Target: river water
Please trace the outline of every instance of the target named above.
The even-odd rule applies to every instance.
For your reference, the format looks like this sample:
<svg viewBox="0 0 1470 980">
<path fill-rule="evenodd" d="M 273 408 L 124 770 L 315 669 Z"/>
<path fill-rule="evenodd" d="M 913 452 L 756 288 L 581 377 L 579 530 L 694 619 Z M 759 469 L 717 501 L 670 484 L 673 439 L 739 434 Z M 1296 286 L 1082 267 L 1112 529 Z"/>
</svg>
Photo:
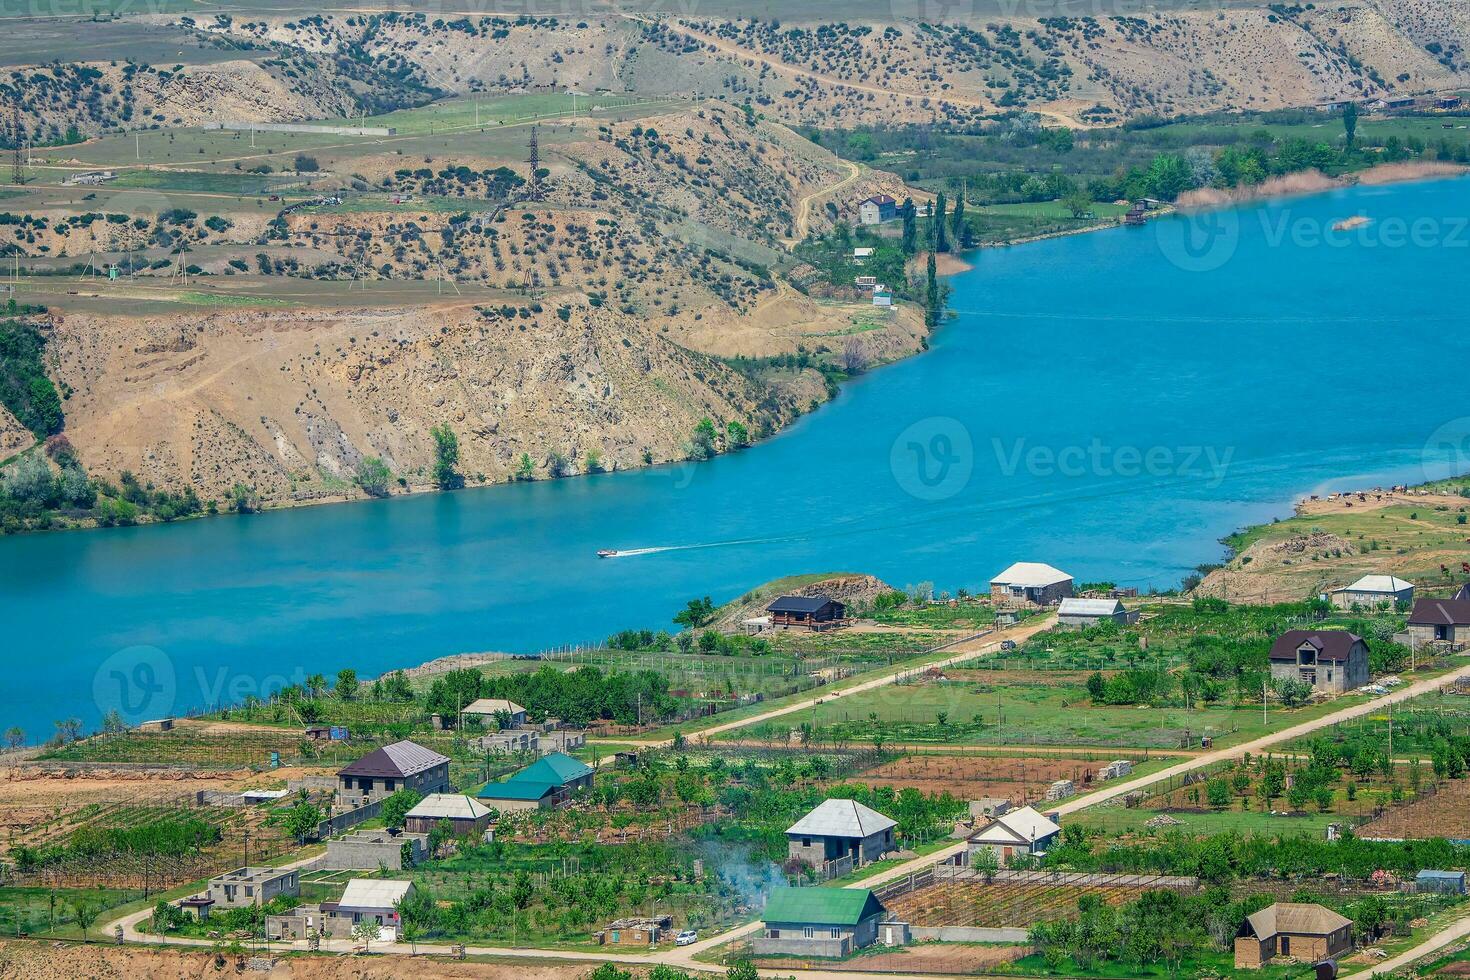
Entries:
<svg viewBox="0 0 1470 980">
<path fill-rule="evenodd" d="M 349 665 L 366 674 L 466 650 L 523 650 L 596 639 L 625 626 L 663 627 L 687 598 L 708 594 L 720 602 L 779 575 L 823 571 L 871 572 L 898 586 L 929 580 L 939 589 L 978 588 L 1011 560 L 1048 561 L 1082 578 L 1164 589 L 1223 552 L 1217 539 L 1238 527 L 1288 513 L 1295 497 L 1315 489 L 1420 479 L 1470 467 L 1465 370 L 1470 358 L 1464 291 L 1470 269 L 1470 180 L 1439 181 L 1353 190 L 999 249 L 972 256 L 975 268 L 952 279 L 955 317 L 937 332 L 930 352 L 857 379 L 832 403 L 761 446 L 703 464 L 159 526 L 0 538 L 0 619 L 6 681 L 0 688 L 0 727 L 21 726 L 33 740 L 50 736 L 54 720 L 76 715 L 90 727 L 112 706 L 133 721 L 258 692 Z M 1372 222 L 1348 233 L 1332 232 L 1334 222 L 1361 213 Z M 599 547 L 640 553 L 599 561 Z"/>
</svg>

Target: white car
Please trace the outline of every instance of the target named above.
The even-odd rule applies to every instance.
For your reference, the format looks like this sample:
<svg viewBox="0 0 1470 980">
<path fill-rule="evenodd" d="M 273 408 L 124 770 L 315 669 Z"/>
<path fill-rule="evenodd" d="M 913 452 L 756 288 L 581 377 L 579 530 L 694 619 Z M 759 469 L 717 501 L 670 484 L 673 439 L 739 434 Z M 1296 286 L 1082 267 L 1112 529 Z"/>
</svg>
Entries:
<svg viewBox="0 0 1470 980">
<path fill-rule="evenodd" d="M 678 933 L 675 938 L 675 942 L 676 946 L 685 946 L 690 945 L 697 941 L 698 937 L 697 931 L 693 930 L 685 930 Z"/>
</svg>

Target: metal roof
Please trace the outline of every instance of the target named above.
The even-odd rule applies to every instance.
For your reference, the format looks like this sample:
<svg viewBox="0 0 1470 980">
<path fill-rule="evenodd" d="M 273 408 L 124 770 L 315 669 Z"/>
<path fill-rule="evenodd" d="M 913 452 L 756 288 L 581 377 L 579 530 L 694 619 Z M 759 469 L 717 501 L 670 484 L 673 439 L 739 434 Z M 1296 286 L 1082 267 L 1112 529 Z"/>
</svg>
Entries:
<svg viewBox="0 0 1470 980">
<path fill-rule="evenodd" d="M 495 799 L 537 801 L 562 788 L 560 784 L 541 781 L 511 779 L 500 783 L 489 783 L 478 792 L 478 799 Z"/>
<path fill-rule="evenodd" d="M 971 835 L 970 840 L 979 843 L 1009 843 L 1015 841 L 1031 843 L 1060 832 L 1058 825 L 1028 805 L 993 818 L 991 822 Z"/>
<path fill-rule="evenodd" d="M 1258 939 L 1263 940 L 1279 934 L 1327 936 L 1351 924 L 1351 920 L 1323 906 L 1315 904 L 1276 903 L 1247 917 L 1251 933 Z"/>
<path fill-rule="evenodd" d="M 842 604 L 828 597 L 820 595 L 815 596 L 783 595 L 774 600 L 766 607 L 768 612 L 779 613 L 815 613 L 830 603 L 838 605 Z"/>
<path fill-rule="evenodd" d="M 991 580 L 991 584 L 1037 588 L 1041 588 L 1071 580 L 1071 576 L 1048 564 L 1031 562 L 1016 562 L 997 575 Z"/>
<path fill-rule="evenodd" d="M 885 831 L 897 825 L 895 821 L 876 811 L 853 800 L 839 799 L 830 799 L 821 803 L 785 832 L 790 835 L 854 838 L 863 838 Z"/>
<path fill-rule="evenodd" d="M 1390 594 L 1413 589 L 1413 584 L 1409 582 L 1391 575 L 1375 574 L 1370 574 L 1363 576 L 1351 584 L 1335 591 L 1342 592 L 1366 592 Z"/>
<path fill-rule="evenodd" d="M 1296 662 L 1298 650 L 1306 643 L 1317 649 L 1317 657 L 1321 660 L 1344 661 L 1348 659 L 1354 646 L 1362 639 L 1356 635 L 1342 630 L 1324 630 L 1320 631 L 1288 630 L 1275 640 L 1270 650 L 1269 660 Z"/>
<path fill-rule="evenodd" d="M 478 819 L 489 814 L 489 809 L 465 794 L 429 794 L 405 815 L 410 818 L 451 819 Z"/>
<path fill-rule="evenodd" d="M 349 881 L 342 897 L 337 904 L 338 908 L 375 909 L 393 909 L 396 904 L 404 899 L 413 887 L 412 882 L 399 880 L 371 879 L 358 878 Z"/>
<path fill-rule="evenodd" d="M 766 922 L 819 925 L 857 925 L 865 919 L 884 910 L 881 903 L 868 889 L 804 887 L 778 887 L 772 889 L 762 919 Z"/>
<path fill-rule="evenodd" d="M 555 752 L 547 755 L 519 771 L 511 777 L 511 781 L 543 781 L 563 785 L 592 774 L 595 770 L 565 753 Z"/>
<path fill-rule="evenodd" d="M 339 771 L 339 775 L 382 777 L 405 777 L 414 775 L 450 761 L 447 757 L 408 740 L 404 740 L 383 747 L 361 758 Z"/>
<path fill-rule="evenodd" d="M 513 715 L 519 713 L 525 713 L 526 709 L 512 701 L 506 699 L 482 698 L 468 704 L 463 710 L 463 714 L 469 714 L 491 716 L 503 710 Z"/>
<path fill-rule="evenodd" d="M 1058 616 L 1114 616 L 1123 611 L 1122 603 L 1116 599 L 1086 598 L 1074 598 L 1070 597 L 1062 599 L 1058 611 Z"/>
<path fill-rule="evenodd" d="M 1470 625 L 1470 599 L 1417 599 L 1408 619 L 1409 625 L 1453 625 L 1457 626 Z"/>
</svg>

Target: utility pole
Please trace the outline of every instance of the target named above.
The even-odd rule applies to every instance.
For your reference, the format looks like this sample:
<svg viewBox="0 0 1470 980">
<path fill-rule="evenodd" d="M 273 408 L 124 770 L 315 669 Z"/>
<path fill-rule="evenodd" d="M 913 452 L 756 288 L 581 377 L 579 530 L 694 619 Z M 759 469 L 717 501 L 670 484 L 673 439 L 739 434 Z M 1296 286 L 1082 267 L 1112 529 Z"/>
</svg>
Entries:
<svg viewBox="0 0 1470 980">
<path fill-rule="evenodd" d="M 25 176 L 22 158 L 22 145 L 23 141 L 19 106 L 13 107 L 12 120 L 12 138 L 13 144 L 12 167 L 12 183 L 22 186 L 25 182 Z"/>
<path fill-rule="evenodd" d="M 542 192 L 539 175 L 540 164 L 539 153 L 539 126 L 533 124 L 529 144 L 530 188 L 529 193 L 531 201 L 540 201 Z"/>
</svg>

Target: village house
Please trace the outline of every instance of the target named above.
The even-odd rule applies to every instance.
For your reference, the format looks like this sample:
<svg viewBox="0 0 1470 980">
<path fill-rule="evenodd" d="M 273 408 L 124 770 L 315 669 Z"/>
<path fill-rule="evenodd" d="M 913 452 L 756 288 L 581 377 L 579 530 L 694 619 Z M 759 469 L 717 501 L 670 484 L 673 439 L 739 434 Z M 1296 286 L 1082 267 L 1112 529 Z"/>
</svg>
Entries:
<svg viewBox="0 0 1470 980">
<path fill-rule="evenodd" d="M 440 793 L 427 796 L 410 810 L 405 816 L 405 828 L 411 832 L 426 835 L 439 826 L 441 822 L 447 822 L 454 837 L 482 836 L 490 824 L 492 813 L 490 809 L 467 795 Z"/>
<path fill-rule="evenodd" d="M 871 247 L 854 247 L 852 254 L 852 261 L 855 266 L 861 266 L 865 264 L 866 260 L 872 257 L 875 253 L 875 249 Z"/>
<path fill-rule="evenodd" d="M 1406 606 L 1414 601 L 1414 584 L 1390 575 L 1372 574 L 1363 576 L 1349 585 L 1330 591 L 1326 596 L 1335 608 L 1346 610 L 1359 609 L 1374 609 L 1385 603 L 1392 609 L 1401 603 Z"/>
<path fill-rule="evenodd" d="M 583 747 L 586 743 L 586 732 L 578 730 L 553 728 L 540 734 L 538 747 L 541 754 L 548 755 L 558 753 L 566 754 Z"/>
<path fill-rule="evenodd" d="M 815 868 L 821 868 L 830 862 L 841 859 L 850 859 L 853 867 L 859 867 L 880 858 L 894 847 L 893 831 L 897 822 L 876 811 L 852 800 L 830 799 L 818 805 L 787 830 L 789 859 L 805 862 Z"/>
<path fill-rule="evenodd" d="M 839 888 L 801 888 L 779 887 L 772 890 L 763 915 L 763 930 L 752 939 L 752 950 L 757 955 L 785 955 L 839 958 L 872 944 L 876 940 L 878 924 L 885 912 L 882 903 L 867 889 Z"/>
<path fill-rule="evenodd" d="M 423 794 L 450 790 L 448 772 L 449 758 L 410 741 L 404 740 L 382 747 L 338 771 L 338 803 L 345 806 L 361 806 L 404 789 L 411 789 Z"/>
<path fill-rule="evenodd" d="M 897 202 L 893 197 L 886 195 L 876 195 L 859 203 L 859 218 L 862 225 L 876 225 L 893 220 L 897 217 Z"/>
<path fill-rule="evenodd" d="M 786 628 L 799 627 L 814 630 L 823 630 L 841 624 L 847 610 L 844 604 L 825 596 L 783 595 L 771 602 L 766 610 L 770 615 L 773 626 Z"/>
<path fill-rule="evenodd" d="M 968 810 L 971 818 L 977 820 L 988 820 L 1008 812 L 1013 808 L 1012 800 L 990 796 L 968 801 Z"/>
<path fill-rule="evenodd" d="M 1107 621 L 1126 626 L 1130 620 L 1129 614 L 1119 599 L 1066 597 L 1062 599 L 1058 608 L 1058 625 L 1065 627 L 1080 628 L 1092 627 Z"/>
<path fill-rule="evenodd" d="M 349 934 L 353 925 L 365 920 L 376 922 L 382 929 L 379 941 L 394 941 L 401 922 L 398 905 L 414 895 L 414 887 L 411 881 L 379 879 L 352 879 L 348 884 L 341 899 L 335 903 L 323 902 L 320 907 L 325 915 L 335 920 L 338 928 L 344 927 Z M 332 935 L 341 935 L 339 931 L 333 931 Z"/>
<path fill-rule="evenodd" d="M 258 867 L 243 867 L 211 878 L 208 887 L 208 898 L 213 907 L 226 909 L 262 906 L 278 896 L 296 896 L 300 894 L 299 870 Z"/>
<path fill-rule="evenodd" d="M 425 833 L 394 833 L 384 829 L 374 830 L 359 830 L 327 841 L 327 851 L 320 864 L 321 870 L 375 870 L 381 867 L 391 870 L 399 870 L 423 860 L 427 855 L 427 837 Z"/>
<path fill-rule="evenodd" d="M 1422 598 L 1415 601 L 1407 622 L 1410 645 L 1417 647 L 1434 643 L 1443 643 L 1456 650 L 1470 644 L 1470 598 L 1443 599 Z"/>
<path fill-rule="evenodd" d="M 1014 605 L 1041 607 L 1058 605 L 1062 600 L 1073 596 L 1073 580 L 1071 576 L 1047 564 L 1030 562 L 1016 562 L 992 579 L 990 583 L 990 592 L 992 599 Z"/>
<path fill-rule="evenodd" d="M 487 727 L 492 725 L 504 729 L 523 729 L 527 722 L 527 713 L 525 707 L 506 699 L 482 698 L 472 702 L 463 709 L 462 714 L 467 717 L 478 717 Z"/>
<path fill-rule="evenodd" d="M 968 838 L 967 858 L 972 866 L 981 852 L 988 851 L 994 856 L 996 864 L 1004 867 L 1017 855 L 1044 853 L 1061 832 L 1058 825 L 1028 805 L 996 816 L 972 834 Z"/>
<path fill-rule="evenodd" d="M 1309 962 L 1338 957 L 1351 950 L 1351 920 L 1318 904 L 1276 903 L 1247 917 L 1240 936 L 1234 942 L 1235 968 L 1240 969 L 1253 969 L 1261 967 L 1277 956 L 1291 957 L 1299 961 Z"/>
<path fill-rule="evenodd" d="M 1315 691 L 1339 695 L 1369 682 L 1368 646 L 1360 636 L 1340 630 L 1289 630 L 1275 640 L 1269 654 L 1271 674 L 1274 679 L 1298 681 L 1311 685 Z"/>
<path fill-rule="evenodd" d="M 872 295 L 872 305 L 878 307 L 891 307 L 893 304 L 893 292 L 885 285 L 880 284 L 874 287 Z"/>
<path fill-rule="evenodd" d="M 592 787 L 594 770 L 570 756 L 559 753 L 553 753 L 520 770 L 502 782 L 486 784 L 478 794 L 478 799 L 502 812 L 509 812 L 560 806 L 565 804 L 575 792 Z"/>
</svg>

